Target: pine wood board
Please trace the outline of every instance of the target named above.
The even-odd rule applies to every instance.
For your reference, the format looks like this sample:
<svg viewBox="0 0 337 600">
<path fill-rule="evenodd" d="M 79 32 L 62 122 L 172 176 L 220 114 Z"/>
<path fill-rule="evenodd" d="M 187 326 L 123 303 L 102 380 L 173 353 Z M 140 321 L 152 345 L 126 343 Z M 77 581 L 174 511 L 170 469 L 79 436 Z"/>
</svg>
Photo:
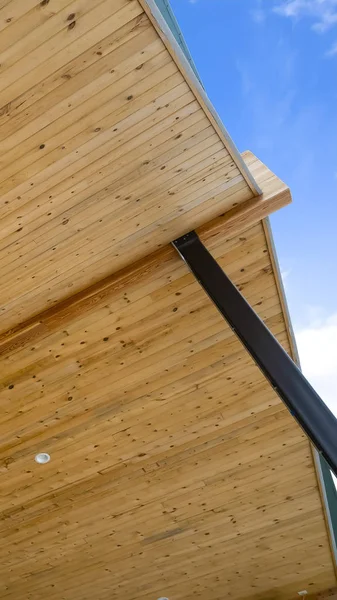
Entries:
<svg viewBox="0 0 337 600">
<path fill-rule="evenodd" d="M 1 374 L 0 403 L 1 534 L 4 540 L 0 553 L 1 597 L 10 600 L 64 599 L 153 598 L 220 600 L 225 590 L 229 597 L 290 600 L 300 588 L 316 593 L 336 583 L 309 443 L 168 242 L 194 228 L 287 351 L 293 350 L 262 217 L 290 202 L 289 188 L 249 152 L 243 155 L 247 170 L 201 90 L 151 9 L 152 1 L 68 0 L 9 0 L 0 6 L 0 63 L 1 206 L 0 269 L 3 299 L 0 345 Z M 35 453 L 48 450 L 53 458 L 44 468 L 34 463 Z"/>
<path fill-rule="evenodd" d="M 1 199 L 0 273 L 4 291 L 0 322 L 0 331 L 4 331 L 150 254 L 190 229 L 200 226 L 223 213 L 235 211 L 250 202 L 259 189 L 209 109 L 194 79 L 185 69 L 147 10 L 137 0 L 94 0 L 57 0 L 27 3 L 24 7 L 16 0 L 12 0 L 1 9 L 5 19 L 0 28 L 0 58 L 2 66 L 2 82 L 0 87 Z M 271 211 L 289 201 L 287 189 L 260 162 L 256 173 L 266 187 L 262 201 L 264 211 Z M 245 220 L 245 227 L 252 223 L 256 209 L 255 203 Z"/>
<path fill-rule="evenodd" d="M 290 600 L 299 589 L 322 590 L 334 585 L 333 567 L 313 463 L 307 440 L 173 249 L 166 248 L 0 336 L 2 384 L 0 399 L 5 411 L 0 420 L 0 432 L 4 445 L 0 451 L 2 532 L 1 593 L 3 598 L 40 598 L 47 593 L 53 598 L 110 598 L 112 593 L 131 599 L 167 594 L 171 598 L 220 599 L 224 588 L 235 598 L 251 597 L 252 590 L 266 599 L 273 589 L 279 599 Z M 265 234 L 261 222 L 227 237 L 227 215 L 214 221 L 200 232 L 203 241 L 289 352 L 290 346 Z M 34 464 L 35 453 L 48 450 L 53 460 L 45 467 Z"/>
</svg>

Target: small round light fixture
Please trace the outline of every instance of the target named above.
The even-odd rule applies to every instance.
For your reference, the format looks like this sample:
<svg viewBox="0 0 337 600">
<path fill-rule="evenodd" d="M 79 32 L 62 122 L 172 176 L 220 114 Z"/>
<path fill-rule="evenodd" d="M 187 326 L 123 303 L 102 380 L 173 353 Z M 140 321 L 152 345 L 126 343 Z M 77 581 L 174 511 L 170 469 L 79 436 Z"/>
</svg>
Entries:
<svg viewBox="0 0 337 600">
<path fill-rule="evenodd" d="M 307 595 L 308 594 L 307 590 L 303 590 L 298 592 L 297 591 L 298 595 L 303 597 Z"/>
<path fill-rule="evenodd" d="M 49 462 L 50 460 L 50 455 L 47 453 L 38 453 L 35 457 L 35 462 L 39 464 L 45 464 Z"/>
<path fill-rule="evenodd" d="M 158 598 L 158 600 L 169 600 L 169 599 L 165 597 L 162 597 Z"/>
</svg>

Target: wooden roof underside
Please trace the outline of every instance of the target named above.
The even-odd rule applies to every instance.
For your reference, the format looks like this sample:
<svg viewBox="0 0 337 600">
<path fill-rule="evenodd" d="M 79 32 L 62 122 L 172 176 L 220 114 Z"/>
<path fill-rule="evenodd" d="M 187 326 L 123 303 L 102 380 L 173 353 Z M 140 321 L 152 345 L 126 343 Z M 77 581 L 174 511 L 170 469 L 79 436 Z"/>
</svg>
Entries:
<svg viewBox="0 0 337 600">
<path fill-rule="evenodd" d="M 1 192 L 0 273 L 3 289 L 0 330 L 7 329 L 125 266 L 165 245 L 175 238 L 230 209 L 241 205 L 256 194 L 238 153 L 232 150 L 210 113 L 205 111 L 138 2 L 134 0 L 77 1 L 57 0 L 39 4 L 12 0 L 0 12 L 3 30 L 0 34 L 0 48 L 3 72 L 0 84 Z M 274 209 L 289 201 L 289 192 Z"/>
<path fill-rule="evenodd" d="M 298 590 L 307 589 L 314 594 L 335 584 L 335 576 L 311 452 L 307 440 L 168 242 L 196 227 L 203 241 L 289 352 L 290 346 L 269 237 L 262 218 L 291 201 L 288 188 L 250 152 L 240 157 L 176 50 L 144 1 L 130 0 L 11 0 L 0 3 L 0 136 L 1 140 L 0 265 L 2 304 L 0 316 L 0 432 L 1 510 L 0 596 L 7 600 L 70 600 L 137 600 L 167 596 L 172 600 L 218 600 L 222 597 L 290 600 Z M 48 450 L 53 460 L 43 467 L 34 463 L 35 453 Z"/>
<path fill-rule="evenodd" d="M 237 339 L 172 248 L 167 248 L 132 268 L 110 278 L 105 284 L 47 313 L 3 341 L 1 372 L 5 374 L 1 395 L 2 488 L 1 598 L 61 599 L 156 598 L 163 592 L 174 600 L 219 599 L 223 597 L 244 598 L 294 598 L 294 591 L 308 588 L 313 593 L 334 585 L 333 567 L 309 443 Z M 201 235 L 204 242 L 287 350 L 289 342 L 264 230 L 260 223 L 226 241 L 219 223 Z M 34 464 L 34 454 L 47 448 L 53 459 L 45 468 Z"/>
</svg>

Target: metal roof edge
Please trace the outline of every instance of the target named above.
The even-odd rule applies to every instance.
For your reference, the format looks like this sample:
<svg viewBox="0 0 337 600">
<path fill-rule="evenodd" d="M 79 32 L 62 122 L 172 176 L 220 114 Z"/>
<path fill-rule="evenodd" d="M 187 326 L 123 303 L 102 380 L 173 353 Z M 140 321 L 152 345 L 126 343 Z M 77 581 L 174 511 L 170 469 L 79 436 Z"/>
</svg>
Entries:
<svg viewBox="0 0 337 600">
<path fill-rule="evenodd" d="M 330 542 L 334 557 L 335 570 L 337 566 L 337 492 L 330 468 L 323 457 L 314 448 L 314 455 L 317 473 L 320 480 L 321 493 L 325 504 L 326 518 L 330 534 Z"/>
<path fill-rule="evenodd" d="M 172 32 L 177 42 L 180 46 L 186 57 L 190 65 L 201 84 L 204 87 L 203 83 L 197 70 L 191 54 L 186 43 L 179 26 L 173 11 L 172 10 L 170 5 L 169 0 L 155 0 L 156 3 Z"/>
</svg>

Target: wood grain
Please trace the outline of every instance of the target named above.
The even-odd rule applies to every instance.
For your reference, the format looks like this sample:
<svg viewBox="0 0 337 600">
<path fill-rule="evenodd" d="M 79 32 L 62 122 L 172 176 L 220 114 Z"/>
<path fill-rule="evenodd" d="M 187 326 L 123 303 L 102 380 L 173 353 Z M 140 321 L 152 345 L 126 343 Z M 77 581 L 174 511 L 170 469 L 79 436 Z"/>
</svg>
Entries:
<svg viewBox="0 0 337 600">
<path fill-rule="evenodd" d="M 193 228 L 289 353 L 291 342 L 262 218 L 291 201 L 289 189 L 250 152 L 243 155 L 249 173 L 199 90 L 149 12 L 136 0 L 8 0 L 0 5 L 0 188 L 0 268 L 2 303 L 0 318 L 0 433 L 1 511 L 0 596 L 6 600 L 106 600 L 113 598 L 137 600 L 166 596 L 173 600 L 267 599 L 290 600 L 303 588 L 313 595 L 335 585 L 333 565 L 312 458 L 306 438 L 168 242 Z M 51 462 L 41 467 L 33 459 L 38 452 L 50 452 Z M 263 193 L 257 198 L 254 179 Z"/>
<path fill-rule="evenodd" d="M 221 599 L 224 590 L 232 598 L 275 598 L 290 600 L 302 588 L 315 593 L 334 585 L 334 571 L 310 449 L 306 438 L 173 249 L 166 248 L 0 336 L 1 375 L 0 458 L 1 480 L 1 598 L 12 599 L 69 598 L 104 600 L 118 594 L 128 599 L 155 597 Z M 261 222 L 227 239 L 225 216 L 222 231 L 219 220 L 199 231 L 202 240 L 288 351 L 290 346 L 266 239 Z M 51 453 L 51 462 L 44 466 L 35 464 L 34 455 L 42 450 Z"/>
<path fill-rule="evenodd" d="M 176 237 L 225 213 L 246 205 L 246 215 L 238 218 L 238 227 L 245 227 L 289 201 L 289 193 L 263 165 L 256 169 L 257 176 L 266 187 L 262 200 L 253 200 L 252 181 L 243 168 L 241 157 L 231 150 L 193 83 L 173 56 L 137 0 L 58 0 L 22 3 L 12 0 L 1 9 L 7 20 L 0 33 L 1 82 L 0 87 L 0 187 L 1 191 L 0 270 L 2 285 L 2 306 L 0 312 L 0 331 L 4 331 L 163 247 Z"/>
</svg>

